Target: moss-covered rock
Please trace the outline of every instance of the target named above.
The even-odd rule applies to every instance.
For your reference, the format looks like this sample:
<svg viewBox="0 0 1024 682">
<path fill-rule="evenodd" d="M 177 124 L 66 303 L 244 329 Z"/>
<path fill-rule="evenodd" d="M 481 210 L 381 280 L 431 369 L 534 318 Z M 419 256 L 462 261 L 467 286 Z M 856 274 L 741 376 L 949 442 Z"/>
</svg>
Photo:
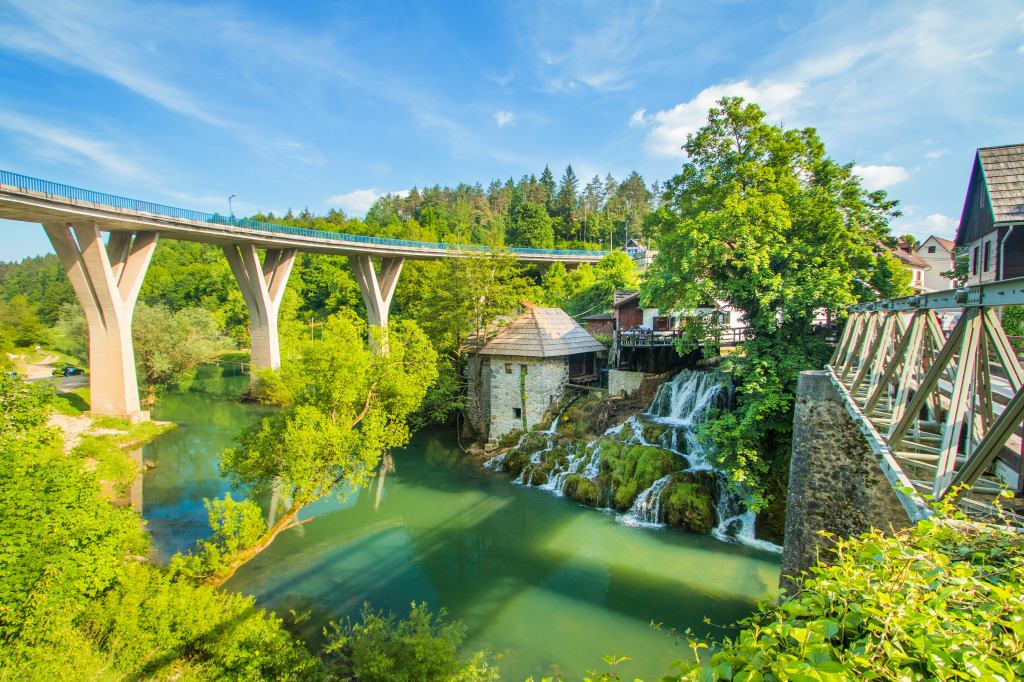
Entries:
<svg viewBox="0 0 1024 682">
<path fill-rule="evenodd" d="M 527 483 L 534 486 L 540 486 L 547 483 L 553 467 L 549 462 L 542 462 L 531 466 Z"/>
<path fill-rule="evenodd" d="M 612 506 L 619 511 L 627 511 L 638 495 L 659 479 L 670 473 L 687 468 L 686 460 L 669 451 L 654 446 L 602 443 L 600 447 L 601 465 L 597 483 L 612 491 Z"/>
<path fill-rule="evenodd" d="M 716 526 L 716 517 L 713 497 L 708 487 L 697 481 L 690 475 L 683 475 L 666 489 L 662 496 L 664 521 L 670 527 L 698 534 L 707 534 Z"/>
<path fill-rule="evenodd" d="M 503 470 L 517 478 L 524 468 L 529 462 L 530 458 L 527 454 L 519 450 L 514 449 L 508 451 L 501 463 Z"/>
<path fill-rule="evenodd" d="M 618 435 L 619 440 L 625 443 L 629 443 L 635 439 L 635 434 L 631 423 L 627 422 L 622 427 Z"/>
<path fill-rule="evenodd" d="M 667 425 L 653 422 L 643 423 L 642 436 L 645 442 L 663 447 L 668 447 L 671 442 L 671 427 Z"/>
<path fill-rule="evenodd" d="M 549 442 L 549 435 L 541 432 L 533 431 L 525 436 L 515 448 L 529 455 L 548 448 Z"/>
<path fill-rule="evenodd" d="M 601 492 L 598 484 L 578 474 L 571 474 L 566 479 L 564 490 L 566 496 L 581 504 L 591 507 L 598 507 L 601 499 Z"/>
</svg>

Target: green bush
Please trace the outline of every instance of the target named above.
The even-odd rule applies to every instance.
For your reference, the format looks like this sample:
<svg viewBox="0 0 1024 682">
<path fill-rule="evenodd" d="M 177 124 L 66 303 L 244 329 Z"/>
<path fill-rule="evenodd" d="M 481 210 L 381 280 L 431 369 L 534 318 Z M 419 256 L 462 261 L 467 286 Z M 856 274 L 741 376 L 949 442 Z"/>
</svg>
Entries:
<svg viewBox="0 0 1024 682">
<path fill-rule="evenodd" d="M 426 604 L 413 602 L 408 620 L 397 620 L 395 614 L 372 613 L 368 603 L 364 605 L 360 623 L 344 622 L 331 622 L 325 633 L 327 640 L 324 651 L 328 658 L 328 666 L 337 679 L 357 679 L 361 682 L 481 682 L 498 680 L 498 669 L 490 664 L 486 653 L 480 652 L 464 661 L 459 649 L 467 630 L 460 622 L 444 623 L 446 612 L 442 609 L 435 618 L 427 609 Z"/>
</svg>

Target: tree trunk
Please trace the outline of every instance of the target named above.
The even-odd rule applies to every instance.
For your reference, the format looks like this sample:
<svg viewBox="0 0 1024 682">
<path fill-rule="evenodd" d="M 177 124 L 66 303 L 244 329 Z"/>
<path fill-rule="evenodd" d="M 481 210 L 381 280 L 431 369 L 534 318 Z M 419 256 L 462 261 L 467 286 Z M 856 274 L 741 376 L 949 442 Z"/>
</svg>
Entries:
<svg viewBox="0 0 1024 682">
<path fill-rule="evenodd" d="M 298 512 L 302 509 L 304 505 L 295 505 L 286 512 L 268 531 L 258 542 L 236 556 L 235 560 L 230 563 L 227 572 L 211 577 L 207 582 L 215 587 L 220 587 L 233 575 L 238 568 L 256 556 L 270 545 L 281 532 L 295 525 L 293 522 Z"/>
</svg>

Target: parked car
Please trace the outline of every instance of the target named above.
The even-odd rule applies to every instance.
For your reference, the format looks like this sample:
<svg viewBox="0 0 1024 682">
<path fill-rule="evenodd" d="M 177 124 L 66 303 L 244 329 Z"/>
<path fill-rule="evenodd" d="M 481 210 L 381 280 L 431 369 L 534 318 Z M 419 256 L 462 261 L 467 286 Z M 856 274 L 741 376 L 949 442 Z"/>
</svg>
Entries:
<svg viewBox="0 0 1024 682">
<path fill-rule="evenodd" d="M 55 368 L 52 372 L 53 376 L 63 377 L 83 375 L 83 369 L 71 366 L 65 366 L 63 367 Z"/>
</svg>

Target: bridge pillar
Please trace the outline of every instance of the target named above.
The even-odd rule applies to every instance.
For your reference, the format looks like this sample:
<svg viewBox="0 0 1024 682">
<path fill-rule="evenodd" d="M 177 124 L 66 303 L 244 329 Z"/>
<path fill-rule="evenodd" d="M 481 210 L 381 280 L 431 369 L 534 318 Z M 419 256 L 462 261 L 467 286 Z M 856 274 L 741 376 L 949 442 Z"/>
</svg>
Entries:
<svg viewBox="0 0 1024 682">
<path fill-rule="evenodd" d="M 381 329 L 381 334 L 387 331 L 389 308 L 404 262 L 404 258 L 382 258 L 379 278 L 374 268 L 370 256 L 349 256 L 349 263 L 362 295 L 366 307 L 369 325 Z M 371 345 L 375 345 L 372 329 L 370 335 Z M 387 345 L 382 343 L 382 347 Z"/>
<path fill-rule="evenodd" d="M 280 367 L 280 357 L 277 319 L 283 295 L 296 255 L 296 249 L 268 249 L 261 265 L 256 246 L 250 244 L 223 246 L 224 253 L 241 291 L 249 313 L 250 323 L 250 344 L 252 369 L 256 370 Z M 250 375 L 250 385 L 255 385 L 259 380 L 254 373 Z"/>
<path fill-rule="evenodd" d="M 111 232 L 105 246 L 98 225 L 91 222 L 77 222 L 70 225 L 66 223 L 43 223 L 44 228 L 68 276 L 85 313 L 89 328 L 90 356 L 90 409 L 93 414 L 127 417 L 134 421 L 148 420 L 148 412 L 141 412 L 132 339 L 132 320 L 135 304 L 158 238 L 157 232 Z"/>
<path fill-rule="evenodd" d="M 832 541 L 820 535 L 818 531 L 826 531 L 840 537 L 857 536 L 872 529 L 895 530 L 911 525 L 910 518 L 883 472 L 868 442 L 848 412 L 842 396 L 832 383 L 827 371 L 803 371 L 799 376 L 795 405 L 793 439 L 787 500 L 784 548 L 782 558 L 780 586 L 795 595 L 803 573 L 820 560 L 827 563 Z"/>
</svg>

